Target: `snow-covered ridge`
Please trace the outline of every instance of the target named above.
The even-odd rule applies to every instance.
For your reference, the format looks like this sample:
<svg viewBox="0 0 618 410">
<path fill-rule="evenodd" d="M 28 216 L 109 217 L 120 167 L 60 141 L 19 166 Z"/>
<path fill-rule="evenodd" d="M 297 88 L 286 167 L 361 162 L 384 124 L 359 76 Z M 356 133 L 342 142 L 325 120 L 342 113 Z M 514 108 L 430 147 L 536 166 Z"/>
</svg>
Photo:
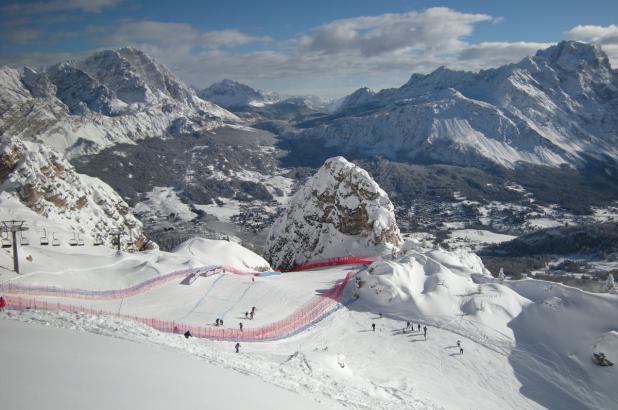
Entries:
<svg viewBox="0 0 618 410">
<path fill-rule="evenodd" d="M 178 132 L 178 121 L 185 121 L 183 129 L 208 130 L 239 121 L 238 117 L 217 105 L 199 98 L 194 91 L 182 83 L 163 66 L 142 51 L 132 48 L 123 48 L 118 50 L 106 50 L 98 52 L 81 61 L 68 61 L 56 64 L 39 72 L 27 67 L 20 71 L 6 67 L 0 68 L 0 132 L 5 135 L 43 142 L 59 152 L 73 156 L 97 152 L 104 148 L 119 143 L 133 143 L 140 139 Z"/>
<path fill-rule="evenodd" d="M 223 107 L 230 108 L 235 108 L 251 106 L 254 107 L 260 107 L 280 101 L 283 97 L 275 93 L 268 93 L 258 90 L 256 90 L 249 86 L 229 79 L 225 79 L 217 82 L 202 90 L 198 91 L 198 95 L 205 100 L 211 101 Z"/>
<path fill-rule="evenodd" d="M 91 242 L 98 238 L 107 245 L 112 245 L 111 232 L 121 231 L 126 238 L 132 238 L 138 250 L 147 241 L 142 232 L 142 224 L 130 213 L 128 205 L 111 187 L 99 179 L 77 173 L 72 165 L 60 154 L 43 145 L 13 138 L 0 144 L 0 198 L 3 219 L 25 219 L 28 226 L 33 230 L 46 228 L 49 236 L 54 230 L 73 231 Z M 39 234 L 36 230 L 34 234 L 37 242 Z M 129 240 L 124 240 L 123 244 L 128 245 Z M 55 229 L 59 224 L 61 229 Z"/>
<path fill-rule="evenodd" d="M 344 255 L 373 255 L 391 252 L 398 249 L 402 241 L 394 216 L 394 208 L 387 195 L 364 170 L 341 157 L 335 157 L 327 160 L 314 176 L 307 181 L 290 200 L 285 211 L 276 221 L 270 231 L 266 246 L 267 257 L 273 265 L 288 269 L 294 265 L 318 258 L 326 258 Z"/>
<path fill-rule="evenodd" d="M 568 41 L 538 52 L 518 63 L 476 73 L 455 71 L 442 67 L 427 75 L 414 74 L 403 87 L 375 92 L 363 87 L 347 97 L 340 105 L 337 116 L 323 124 L 300 132 L 303 137 L 321 139 L 331 146 L 341 147 L 344 152 L 360 152 L 370 155 L 383 155 L 392 159 L 446 163 L 468 166 L 489 163 L 511 168 L 520 162 L 553 166 L 568 165 L 578 167 L 590 160 L 618 159 L 618 112 L 615 107 L 618 100 L 618 75 L 610 66 L 608 58 L 599 46 Z"/>
</svg>

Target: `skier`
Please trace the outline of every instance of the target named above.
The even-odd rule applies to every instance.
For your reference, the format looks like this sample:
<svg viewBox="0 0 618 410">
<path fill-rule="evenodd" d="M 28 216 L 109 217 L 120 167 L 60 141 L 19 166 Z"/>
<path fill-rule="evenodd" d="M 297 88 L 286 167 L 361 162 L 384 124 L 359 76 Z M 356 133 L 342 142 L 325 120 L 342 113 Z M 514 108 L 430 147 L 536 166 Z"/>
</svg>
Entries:
<svg viewBox="0 0 618 410">
<path fill-rule="evenodd" d="M 219 318 L 217 318 L 215 323 L 217 327 L 218 326 L 220 325 L 219 320 Z"/>
<path fill-rule="evenodd" d="M 240 343 L 237 342 L 235 346 L 235 349 L 236 353 L 239 353 L 239 350 L 241 346 Z"/>
<path fill-rule="evenodd" d="M 251 310 L 251 315 L 253 316 L 255 314 L 256 308 L 254 305 Z"/>
<path fill-rule="evenodd" d="M 221 319 L 219 319 L 219 322 L 222 327 L 223 325 L 223 320 Z"/>
<path fill-rule="evenodd" d="M 421 329 L 421 325 L 419 324 L 418 324 L 418 329 L 419 333 Z"/>
<path fill-rule="evenodd" d="M 460 355 L 463 355 L 464 350 L 462 349 L 464 348 L 460 347 Z"/>
<path fill-rule="evenodd" d="M 4 297 L 0 296 L 0 311 L 3 311 L 6 306 L 6 299 L 5 301 Z"/>
<path fill-rule="evenodd" d="M 461 347 L 461 341 L 459 340 L 457 340 L 457 347 Z"/>
<path fill-rule="evenodd" d="M 375 323 L 372 323 L 372 327 L 374 333 L 375 331 Z"/>
<path fill-rule="evenodd" d="M 423 327 L 424 333 L 425 340 L 427 337 L 427 327 L 425 326 Z"/>
<path fill-rule="evenodd" d="M 411 325 L 410 321 L 407 321 L 406 328 L 407 329 L 411 327 Z"/>
<path fill-rule="evenodd" d="M 239 328 L 242 333 L 243 330 L 243 325 L 241 321 L 239 324 Z"/>
<path fill-rule="evenodd" d="M 250 318 L 252 321 L 254 314 L 253 309 L 250 313 Z"/>
<path fill-rule="evenodd" d="M 192 336 L 189 330 L 188 330 L 184 333 L 184 337 L 187 339 L 191 337 L 192 337 Z"/>
<path fill-rule="evenodd" d="M 249 319 L 248 318 L 249 313 L 247 312 L 245 312 L 245 319 Z"/>
</svg>

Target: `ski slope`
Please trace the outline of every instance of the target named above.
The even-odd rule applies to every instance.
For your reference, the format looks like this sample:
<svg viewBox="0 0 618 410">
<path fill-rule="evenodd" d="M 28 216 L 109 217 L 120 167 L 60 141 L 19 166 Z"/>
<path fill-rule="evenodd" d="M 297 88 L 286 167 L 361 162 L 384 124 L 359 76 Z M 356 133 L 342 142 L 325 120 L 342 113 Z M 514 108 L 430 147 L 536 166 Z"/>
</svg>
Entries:
<svg viewBox="0 0 618 410">
<path fill-rule="evenodd" d="M 384 409 L 541 409 L 611 409 L 618 400 L 614 385 L 618 375 L 616 367 L 600 368 L 589 360 L 593 350 L 601 349 L 615 362 L 618 355 L 617 295 L 594 295 L 560 285 L 530 280 L 500 284 L 488 275 L 477 256 L 462 250 L 451 252 L 424 248 L 408 241 L 403 248 L 404 255 L 394 260 L 378 260 L 370 266 L 333 266 L 263 277 L 222 272 L 205 277 L 199 275 L 191 285 L 182 284 L 182 276 L 126 298 L 97 300 L 35 295 L 36 301 L 83 306 L 81 313 L 31 309 L 0 312 L 0 327 L 21 334 L 14 320 L 115 337 L 97 339 L 96 345 L 121 339 L 133 342 L 147 350 L 148 362 L 156 361 L 164 374 L 193 373 L 192 360 L 221 371 L 224 380 L 232 369 L 231 384 L 249 374 L 251 383 L 263 383 L 288 391 L 283 393 L 258 393 L 250 389 L 240 402 L 221 402 L 217 392 L 213 399 L 196 397 L 192 382 L 187 382 L 187 393 L 174 401 L 181 407 L 198 405 L 225 408 L 256 407 L 282 396 L 283 403 L 271 407 Z M 97 290 L 123 289 L 177 270 L 224 263 L 247 272 L 263 264 L 262 258 L 230 242 L 192 240 L 171 253 L 154 251 L 143 254 L 123 254 L 86 247 L 67 256 L 64 269 L 58 261 L 47 269 L 33 262 L 30 272 L 18 277 L 5 271 L 0 274 L 2 282 Z M 240 321 L 246 331 L 266 327 L 292 316 L 317 297 L 331 302 L 319 318 L 269 341 L 242 342 L 241 353 L 234 353 L 234 342 L 185 337 L 115 315 L 150 317 L 185 325 L 214 328 L 215 318 L 223 318 L 226 331 L 237 332 Z M 59 350 L 48 350 L 41 362 L 65 375 L 52 383 L 58 390 L 74 388 L 63 382 L 76 371 L 63 366 Z M 0 393 L 13 409 L 28 403 L 12 381 L 0 384 Z M 17 336 L 3 339 L 0 359 L 4 363 L 21 345 Z M 90 373 L 110 372 L 117 363 L 84 359 Z M 28 251 L 35 255 L 34 261 L 43 259 L 43 252 L 54 261 L 67 251 L 33 248 Z M 337 299 L 322 297 L 351 272 L 352 277 Z M 79 385 L 84 397 L 96 397 L 101 386 L 85 382 Z M 146 400 L 166 402 L 172 391 L 155 388 Z M 83 352 L 82 332 L 75 337 L 63 337 L 62 343 Z M 403 331 L 408 320 L 429 328 L 427 340 L 420 331 Z M 138 392 L 151 382 L 129 377 L 125 380 Z M 152 367 L 127 353 L 127 362 L 146 371 Z M 37 327 L 40 337 L 53 342 L 53 337 Z M 253 320 L 244 318 L 253 306 L 257 309 Z M 54 408 L 67 408 L 60 396 Z M 37 391 L 45 388 L 42 381 L 35 382 Z M 119 356 L 131 349 L 118 346 Z M 460 354 L 456 341 L 460 340 L 465 353 Z M 364 284 L 356 290 L 356 278 Z"/>
</svg>

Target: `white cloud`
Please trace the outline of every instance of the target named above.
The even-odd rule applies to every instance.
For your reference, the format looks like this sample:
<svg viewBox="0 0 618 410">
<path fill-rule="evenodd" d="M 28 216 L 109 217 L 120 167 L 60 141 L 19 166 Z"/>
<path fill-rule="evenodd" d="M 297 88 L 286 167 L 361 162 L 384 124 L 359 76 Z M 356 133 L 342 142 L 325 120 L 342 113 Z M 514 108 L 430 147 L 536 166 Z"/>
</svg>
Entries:
<svg viewBox="0 0 618 410">
<path fill-rule="evenodd" d="M 273 40 L 269 37 L 265 36 L 259 37 L 251 36 L 234 29 L 230 29 L 226 30 L 205 32 L 200 36 L 204 46 L 211 48 L 216 48 L 224 46 L 236 46 L 255 43 L 268 43 Z"/>
</svg>

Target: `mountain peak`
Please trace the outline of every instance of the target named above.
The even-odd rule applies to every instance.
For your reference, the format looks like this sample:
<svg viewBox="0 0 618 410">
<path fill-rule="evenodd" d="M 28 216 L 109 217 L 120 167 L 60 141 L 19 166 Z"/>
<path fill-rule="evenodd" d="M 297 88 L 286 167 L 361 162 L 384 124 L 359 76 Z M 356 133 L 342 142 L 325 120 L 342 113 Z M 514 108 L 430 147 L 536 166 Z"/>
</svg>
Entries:
<svg viewBox="0 0 618 410">
<path fill-rule="evenodd" d="M 534 58 L 536 60 L 543 60 L 552 65 L 556 65 L 566 70 L 572 71 L 576 70 L 584 64 L 594 68 L 604 67 L 603 68 L 611 69 L 608 57 L 599 45 L 569 40 L 563 41 L 555 45 L 545 49 L 537 51 Z"/>
</svg>

